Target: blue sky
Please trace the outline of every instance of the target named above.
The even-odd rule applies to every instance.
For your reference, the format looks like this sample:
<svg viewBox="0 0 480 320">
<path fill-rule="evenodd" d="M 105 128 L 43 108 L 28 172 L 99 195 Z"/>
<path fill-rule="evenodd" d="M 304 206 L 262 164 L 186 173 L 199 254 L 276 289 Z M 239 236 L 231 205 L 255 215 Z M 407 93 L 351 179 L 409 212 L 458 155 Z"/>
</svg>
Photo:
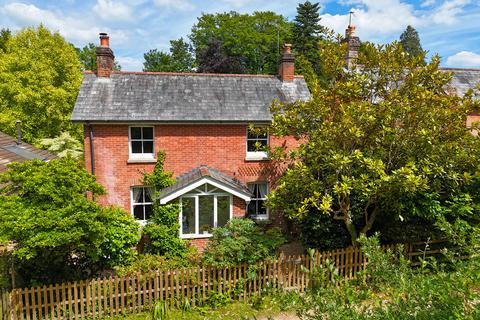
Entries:
<svg viewBox="0 0 480 320">
<path fill-rule="evenodd" d="M 295 17 L 298 0 L 221 0 L 211 1 L 189 0 L 0 0 L 0 28 L 9 28 L 13 30 L 42 23 L 51 29 L 59 32 L 77 46 L 82 46 L 90 42 L 98 43 L 98 32 L 108 32 L 111 37 L 111 46 L 123 70 L 139 71 L 142 67 L 143 53 L 153 48 L 168 51 L 169 40 L 187 36 L 200 13 L 213 13 L 233 10 L 244 13 L 269 10 L 279 13 L 291 20 Z M 480 1 L 464 0 L 342 0 L 336 1 L 320 0 L 321 6 L 322 24 L 329 27 L 342 34 L 348 22 L 348 11 L 355 11 L 354 22 L 361 40 L 383 43 L 396 40 L 408 24 L 414 26 L 419 32 L 424 50 L 441 55 L 443 66 L 456 67 L 480 67 Z"/>
</svg>

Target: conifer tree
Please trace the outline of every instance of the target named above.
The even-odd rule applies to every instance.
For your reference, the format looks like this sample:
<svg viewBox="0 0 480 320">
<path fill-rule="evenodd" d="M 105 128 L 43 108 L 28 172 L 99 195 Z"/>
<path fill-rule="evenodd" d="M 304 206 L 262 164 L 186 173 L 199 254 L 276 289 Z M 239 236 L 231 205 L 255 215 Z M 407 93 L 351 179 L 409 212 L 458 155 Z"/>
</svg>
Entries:
<svg viewBox="0 0 480 320">
<path fill-rule="evenodd" d="M 408 25 L 404 32 L 401 34 L 400 38 L 400 42 L 402 45 L 404 49 L 404 51 L 412 56 L 417 57 L 423 54 L 424 52 L 420 43 L 420 40 L 418 32 L 412 26 Z"/>
<path fill-rule="evenodd" d="M 316 73 L 319 73 L 320 69 L 320 61 L 318 55 L 318 46 L 319 42 L 322 38 L 322 34 L 324 29 L 319 23 L 321 19 L 319 13 L 320 3 L 311 3 L 309 0 L 304 3 L 297 6 L 297 14 L 294 20 L 293 34 L 294 44 L 294 48 L 299 55 L 303 55 L 312 65 Z"/>
</svg>

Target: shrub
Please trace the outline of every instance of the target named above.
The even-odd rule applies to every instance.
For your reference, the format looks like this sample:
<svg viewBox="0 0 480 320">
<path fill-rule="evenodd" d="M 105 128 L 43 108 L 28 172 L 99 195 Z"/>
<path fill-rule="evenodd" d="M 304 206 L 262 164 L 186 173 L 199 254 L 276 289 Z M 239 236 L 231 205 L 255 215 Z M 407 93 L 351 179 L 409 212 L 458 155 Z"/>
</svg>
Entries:
<svg viewBox="0 0 480 320">
<path fill-rule="evenodd" d="M 126 266 L 121 266 L 116 268 L 116 273 L 121 276 L 132 274 L 142 273 L 142 274 L 157 270 L 172 270 L 196 266 L 199 258 L 198 253 L 195 247 L 189 247 L 185 257 L 168 257 L 160 255 L 150 254 L 141 254 L 130 264 Z"/>
<path fill-rule="evenodd" d="M 252 264 L 257 262 L 274 256 L 279 246 L 286 241 L 278 228 L 274 228 L 266 230 L 259 227 L 250 219 L 244 219 L 234 218 L 224 227 L 213 228 L 213 235 L 204 253 L 204 262 L 208 264 L 220 267 L 224 267 L 244 263 Z"/>
<path fill-rule="evenodd" d="M 165 255 L 168 257 L 184 257 L 187 252 L 186 242 L 179 237 L 179 227 L 178 217 L 180 213 L 179 205 L 175 203 L 162 205 L 156 201 L 153 206 L 153 214 L 144 228 L 143 232 L 147 240 L 144 246 L 144 253 Z M 144 173 L 144 185 L 154 186 L 157 192 L 173 184 L 175 181 L 172 177 L 172 173 L 164 170 L 165 153 L 161 149 L 157 155 L 157 162 L 152 173 Z"/>
</svg>

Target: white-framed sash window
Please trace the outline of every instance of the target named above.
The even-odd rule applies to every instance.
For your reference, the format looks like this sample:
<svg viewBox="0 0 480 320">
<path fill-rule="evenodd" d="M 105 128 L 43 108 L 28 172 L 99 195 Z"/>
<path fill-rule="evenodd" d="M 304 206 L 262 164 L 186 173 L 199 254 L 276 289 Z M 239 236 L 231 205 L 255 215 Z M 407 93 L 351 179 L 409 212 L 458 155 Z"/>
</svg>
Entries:
<svg viewBox="0 0 480 320">
<path fill-rule="evenodd" d="M 261 160 L 268 159 L 268 155 L 267 152 L 261 149 L 269 145 L 269 137 L 267 133 L 261 133 L 255 132 L 247 128 L 246 141 L 246 160 Z"/>
<path fill-rule="evenodd" d="M 155 159 L 154 136 L 154 126 L 129 126 L 129 159 Z"/>
<path fill-rule="evenodd" d="M 253 196 L 247 208 L 247 215 L 252 218 L 261 219 L 268 219 L 268 209 L 265 205 L 266 198 L 268 193 L 268 183 L 264 182 L 257 182 L 253 183 L 248 183 L 247 185 L 249 189 Z"/>
<path fill-rule="evenodd" d="M 137 221 L 141 223 L 145 223 L 151 217 L 152 213 L 154 194 L 154 188 L 147 186 L 132 186 L 131 189 L 131 206 L 132 214 Z"/>
</svg>

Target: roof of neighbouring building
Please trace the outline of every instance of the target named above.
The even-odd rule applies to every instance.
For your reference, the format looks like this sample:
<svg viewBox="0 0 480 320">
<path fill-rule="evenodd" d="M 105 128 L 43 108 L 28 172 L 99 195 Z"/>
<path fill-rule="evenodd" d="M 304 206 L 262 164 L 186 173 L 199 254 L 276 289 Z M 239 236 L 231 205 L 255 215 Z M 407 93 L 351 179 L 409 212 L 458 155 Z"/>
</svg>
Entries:
<svg viewBox="0 0 480 320">
<path fill-rule="evenodd" d="M 468 90 L 476 87 L 480 82 L 480 69 L 473 69 L 451 68 L 441 68 L 441 70 L 453 73 L 452 74 L 451 87 L 455 89 L 457 94 L 461 96 L 465 94 Z"/>
<path fill-rule="evenodd" d="M 132 72 L 113 72 L 109 78 L 98 78 L 94 73 L 86 73 L 79 93 L 72 117 L 72 121 L 94 121 L 139 122 L 143 121 L 188 122 L 266 122 L 271 120 L 271 114 L 269 108 L 273 100 L 277 99 L 282 102 L 292 102 L 296 100 L 307 100 L 310 96 L 304 77 L 297 77 L 291 82 L 282 82 L 277 76 L 259 75 L 200 74 Z"/>
<path fill-rule="evenodd" d="M 38 149 L 29 144 L 22 142 L 21 144 L 17 144 L 17 140 L 9 135 L 0 132 L 0 172 L 6 171 L 8 163 L 17 162 L 21 162 L 26 160 L 39 159 L 45 161 L 50 160 L 56 158 L 56 156 L 47 151 Z"/>
<path fill-rule="evenodd" d="M 240 193 L 251 196 L 250 190 L 242 183 L 238 180 L 223 173 L 215 169 L 205 165 L 202 165 L 191 170 L 183 174 L 178 176 L 175 184 L 162 190 L 159 195 L 159 199 L 163 199 L 187 187 L 204 178 L 210 178 L 219 183 L 230 189 L 238 191 Z"/>
</svg>

